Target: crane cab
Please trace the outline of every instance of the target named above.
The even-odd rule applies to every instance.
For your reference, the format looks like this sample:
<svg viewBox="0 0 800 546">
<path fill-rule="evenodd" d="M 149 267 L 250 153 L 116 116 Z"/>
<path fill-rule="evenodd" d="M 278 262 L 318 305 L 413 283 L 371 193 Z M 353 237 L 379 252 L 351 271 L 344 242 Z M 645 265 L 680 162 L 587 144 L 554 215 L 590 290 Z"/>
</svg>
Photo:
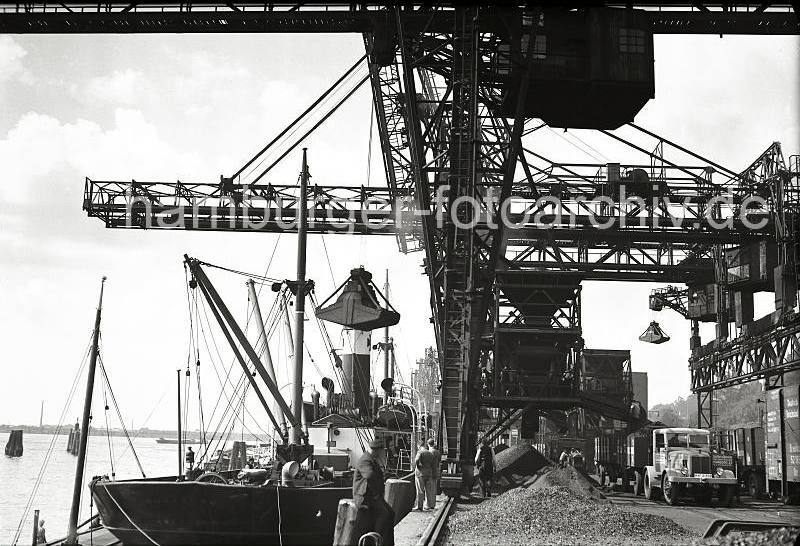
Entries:
<svg viewBox="0 0 800 546">
<path fill-rule="evenodd" d="M 590 8 L 582 10 L 544 9 L 537 15 L 521 15 L 511 30 L 509 43 L 499 45 L 497 56 L 497 75 L 506 83 L 499 114 L 508 117 L 515 115 L 528 48 L 533 47 L 533 56 L 526 96 L 522 99 L 525 117 L 538 117 L 550 125 L 558 127 L 598 129 L 614 129 L 632 120 L 654 94 L 653 38 L 645 12 L 639 9 Z"/>
</svg>

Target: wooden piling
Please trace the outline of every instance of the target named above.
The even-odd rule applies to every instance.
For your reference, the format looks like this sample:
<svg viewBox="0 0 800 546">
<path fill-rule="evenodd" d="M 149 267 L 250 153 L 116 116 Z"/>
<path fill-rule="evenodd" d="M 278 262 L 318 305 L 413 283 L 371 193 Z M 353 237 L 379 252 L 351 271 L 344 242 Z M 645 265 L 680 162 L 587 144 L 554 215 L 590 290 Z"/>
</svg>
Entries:
<svg viewBox="0 0 800 546">
<path fill-rule="evenodd" d="M 231 450 L 229 464 L 229 470 L 237 470 L 245 468 L 247 464 L 246 442 L 234 441 L 233 446 Z"/>
<path fill-rule="evenodd" d="M 341 499 L 339 502 L 336 522 L 333 540 L 333 546 L 357 546 L 359 538 L 366 530 L 366 520 L 368 515 L 365 507 L 359 506 L 351 499 Z"/>
<path fill-rule="evenodd" d="M 393 508 L 395 515 L 394 524 L 396 525 L 411 511 L 415 496 L 415 487 L 413 483 L 407 480 L 397 479 L 387 479 L 385 485 L 385 491 L 384 500 Z"/>
<path fill-rule="evenodd" d="M 15 430 L 12 430 L 5 448 L 5 455 L 11 457 L 19 457 L 23 455 L 23 431 L 19 429 Z"/>
<path fill-rule="evenodd" d="M 39 513 L 40 513 L 37 508 L 34 512 L 33 524 L 32 545 L 35 546 L 38 544 L 38 535 Z"/>
</svg>

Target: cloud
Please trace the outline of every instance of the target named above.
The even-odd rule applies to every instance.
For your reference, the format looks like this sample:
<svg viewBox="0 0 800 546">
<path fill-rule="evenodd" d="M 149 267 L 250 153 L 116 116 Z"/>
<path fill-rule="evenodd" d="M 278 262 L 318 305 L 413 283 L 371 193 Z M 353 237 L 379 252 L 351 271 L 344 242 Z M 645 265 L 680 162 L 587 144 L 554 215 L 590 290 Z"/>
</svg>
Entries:
<svg viewBox="0 0 800 546">
<path fill-rule="evenodd" d="M 0 83 L 17 79 L 25 83 L 32 83 L 33 79 L 30 73 L 25 68 L 21 60 L 28 54 L 26 50 L 9 36 L 0 36 Z"/>
<path fill-rule="evenodd" d="M 149 91 L 149 86 L 142 73 L 135 70 L 128 69 L 121 71 L 115 71 L 110 74 L 92 78 L 86 85 L 85 93 L 88 98 L 94 99 L 113 104 L 132 105 Z"/>
<path fill-rule="evenodd" d="M 53 181 L 46 179 L 65 169 L 76 171 L 82 176 L 98 176 L 128 180 L 132 178 L 173 179 L 183 176 L 198 176 L 209 171 L 201 169 L 204 164 L 200 155 L 193 153 L 177 153 L 160 137 L 157 129 L 137 110 L 119 108 L 114 111 L 114 126 L 106 130 L 95 122 L 80 119 L 73 123 L 63 123 L 51 116 L 32 112 L 23 115 L 0 143 L 0 201 L 15 203 L 25 202 L 34 197 L 40 199 L 53 189 Z"/>
</svg>

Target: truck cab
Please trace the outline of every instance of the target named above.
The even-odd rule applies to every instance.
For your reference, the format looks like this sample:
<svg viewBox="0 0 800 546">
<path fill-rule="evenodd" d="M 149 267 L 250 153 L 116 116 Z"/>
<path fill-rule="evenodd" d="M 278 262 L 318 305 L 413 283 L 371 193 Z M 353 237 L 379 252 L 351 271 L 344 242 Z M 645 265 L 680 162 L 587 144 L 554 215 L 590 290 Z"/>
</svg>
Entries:
<svg viewBox="0 0 800 546">
<path fill-rule="evenodd" d="M 708 430 L 688 428 L 664 428 L 652 430 L 652 457 L 644 469 L 644 492 L 647 499 L 654 499 L 661 495 L 668 504 L 675 505 L 678 501 L 692 498 L 699 503 L 708 503 L 715 494 L 720 498 L 720 504 L 727 505 L 731 502 L 736 490 L 737 483 L 734 458 L 730 456 L 712 453 L 710 447 L 711 434 Z"/>
</svg>

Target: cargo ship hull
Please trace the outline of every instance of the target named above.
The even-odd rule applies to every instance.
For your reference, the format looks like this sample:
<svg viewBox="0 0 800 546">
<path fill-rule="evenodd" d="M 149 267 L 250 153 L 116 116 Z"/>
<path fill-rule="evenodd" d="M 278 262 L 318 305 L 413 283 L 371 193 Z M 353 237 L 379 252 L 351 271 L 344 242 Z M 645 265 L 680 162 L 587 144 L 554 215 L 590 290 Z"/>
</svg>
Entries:
<svg viewBox="0 0 800 546">
<path fill-rule="evenodd" d="M 150 545 L 154 542 L 163 546 L 196 545 L 245 545 L 268 544 L 301 545 L 330 544 L 333 538 L 339 500 L 353 496 L 350 487 L 288 487 L 233 485 L 190 481 L 180 482 L 157 480 L 113 481 L 95 480 L 89 486 L 104 526 L 126 545 Z"/>
</svg>

